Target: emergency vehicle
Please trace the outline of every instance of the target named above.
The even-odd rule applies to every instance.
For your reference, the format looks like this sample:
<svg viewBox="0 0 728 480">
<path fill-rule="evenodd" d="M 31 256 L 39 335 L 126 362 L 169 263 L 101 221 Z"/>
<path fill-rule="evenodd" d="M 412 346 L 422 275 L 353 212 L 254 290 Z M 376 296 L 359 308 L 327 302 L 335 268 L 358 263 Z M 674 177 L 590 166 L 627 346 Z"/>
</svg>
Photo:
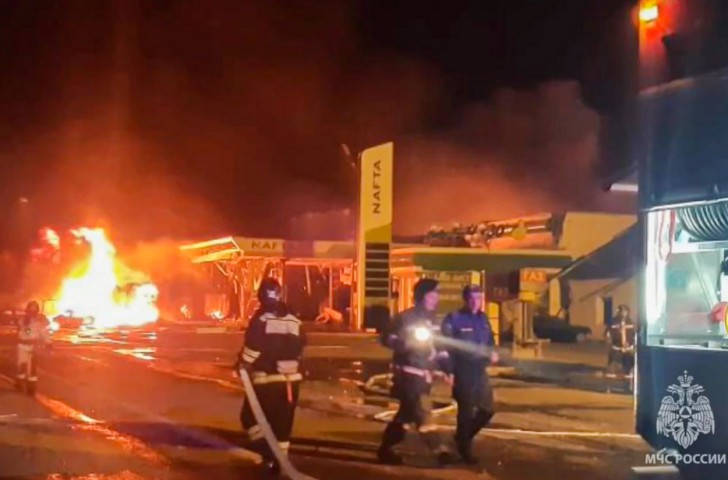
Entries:
<svg viewBox="0 0 728 480">
<path fill-rule="evenodd" d="M 728 0 L 651 0 L 641 2 L 636 16 L 639 32 L 639 76 L 641 88 L 637 103 L 638 127 L 634 151 L 638 159 L 639 194 L 644 252 L 637 358 L 636 424 L 638 433 L 657 450 L 646 462 L 678 469 L 684 478 L 728 478 L 728 408 L 725 404 L 728 388 L 725 376 L 728 368 L 728 165 Z"/>
</svg>

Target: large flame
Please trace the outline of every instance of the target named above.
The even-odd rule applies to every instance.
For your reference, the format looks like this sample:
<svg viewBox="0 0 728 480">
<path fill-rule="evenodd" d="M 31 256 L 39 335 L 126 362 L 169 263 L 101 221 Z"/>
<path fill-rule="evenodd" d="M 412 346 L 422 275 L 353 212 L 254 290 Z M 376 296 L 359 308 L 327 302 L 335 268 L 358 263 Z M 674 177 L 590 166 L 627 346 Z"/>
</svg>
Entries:
<svg viewBox="0 0 728 480">
<path fill-rule="evenodd" d="M 57 298 L 56 311 L 61 314 L 69 314 L 78 317 L 90 319 L 94 328 L 105 329 L 126 326 L 140 326 L 158 321 L 159 311 L 156 305 L 158 294 L 157 287 L 151 283 L 131 285 L 121 279 L 119 273 L 124 267 L 116 257 L 116 250 L 102 228 L 81 228 L 72 232 L 77 238 L 88 243 L 90 247 L 90 256 L 64 280 Z"/>
</svg>

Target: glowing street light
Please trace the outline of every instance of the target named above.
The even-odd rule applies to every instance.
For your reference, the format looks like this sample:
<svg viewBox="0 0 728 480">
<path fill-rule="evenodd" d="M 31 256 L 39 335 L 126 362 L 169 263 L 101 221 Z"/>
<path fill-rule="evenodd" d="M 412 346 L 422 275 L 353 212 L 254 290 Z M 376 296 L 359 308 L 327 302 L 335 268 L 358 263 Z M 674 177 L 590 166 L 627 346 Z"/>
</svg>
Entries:
<svg viewBox="0 0 728 480">
<path fill-rule="evenodd" d="M 639 18 L 641 22 L 646 23 L 652 23 L 656 21 L 659 17 L 659 8 L 656 3 L 652 3 L 644 6 L 640 8 L 639 14 Z"/>
</svg>

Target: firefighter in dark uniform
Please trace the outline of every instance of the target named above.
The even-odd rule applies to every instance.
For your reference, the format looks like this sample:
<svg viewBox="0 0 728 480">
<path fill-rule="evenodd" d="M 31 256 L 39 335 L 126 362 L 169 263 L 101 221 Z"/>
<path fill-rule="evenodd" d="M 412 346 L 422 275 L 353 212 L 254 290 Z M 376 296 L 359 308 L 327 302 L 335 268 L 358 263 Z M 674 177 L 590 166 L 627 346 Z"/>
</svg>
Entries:
<svg viewBox="0 0 728 480">
<path fill-rule="evenodd" d="M 238 355 L 238 368 L 243 368 L 248 371 L 261 407 L 278 441 L 279 446 L 284 453 L 288 451 L 302 376 L 300 368 L 300 361 L 305 343 L 305 339 L 301 321 L 289 312 L 287 307 L 281 300 L 281 286 L 275 279 L 267 278 L 261 282 L 258 292 L 260 306 L 253 316 L 246 332 L 244 346 Z M 265 467 L 272 473 L 278 473 L 280 467 L 265 441 L 247 399 L 241 411 L 241 422 L 252 443 L 252 449 L 260 453 L 264 460 Z"/>
<path fill-rule="evenodd" d="M 493 394 L 486 370 L 487 364 L 498 362 L 498 356 L 494 349 L 494 338 L 490 323 L 482 308 L 484 300 L 483 291 L 479 286 L 472 285 L 464 287 L 463 298 L 465 304 L 462 309 L 448 315 L 443 322 L 441 329 L 443 338 L 442 342 L 448 345 L 450 366 L 453 377 L 453 396 L 458 405 L 457 424 L 455 439 L 458 450 L 464 462 L 471 464 L 478 463 L 472 452 L 472 440 L 490 421 L 494 415 Z"/>
<path fill-rule="evenodd" d="M 624 305 L 620 305 L 612 322 L 606 329 L 607 340 L 609 345 L 608 362 L 608 370 L 612 373 L 618 372 L 624 375 L 630 375 L 634 367 L 635 343 L 635 325 L 630 315 L 630 311 L 628 307 Z"/>
<path fill-rule="evenodd" d="M 435 345 L 434 330 L 436 318 L 435 312 L 439 298 L 437 281 L 432 279 L 422 279 L 414 286 L 414 296 L 415 306 L 400 313 L 382 334 L 382 343 L 393 351 L 393 377 L 392 396 L 399 400 L 399 409 L 391 422 L 386 427 L 378 453 L 378 458 L 381 463 L 393 465 L 402 464 L 402 458 L 395 453 L 393 448 L 405 439 L 405 425 L 412 425 L 422 434 L 425 442 L 432 451 L 438 451 L 438 460 L 442 463 L 448 462 L 448 454 L 444 449 L 444 444 L 439 441 L 437 431 L 429 422 L 430 405 L 428 396 L 430 392 L 433 375 L 439 360 Z"/>
</svg>

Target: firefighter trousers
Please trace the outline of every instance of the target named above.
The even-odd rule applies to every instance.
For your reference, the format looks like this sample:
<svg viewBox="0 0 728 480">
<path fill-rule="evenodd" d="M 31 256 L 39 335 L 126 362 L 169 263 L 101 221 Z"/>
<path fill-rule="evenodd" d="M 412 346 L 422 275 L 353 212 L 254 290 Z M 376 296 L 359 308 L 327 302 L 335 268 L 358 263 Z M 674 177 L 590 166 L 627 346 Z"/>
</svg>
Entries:
<svg viewBox="0 0 728 480">
<path fill-rule="evenodd" d="M 447 450 L 447 443 L 443 439 L 436 427 L 430 420 L 431 404 L 428 394 L 417 390 L 416 385 L 407 385 L 411 388 L 402 388 L 399 392 L 399 408 L 393 419 L 387 426 L 384 432 L 380 448 L 380 452 L 388 451 L 405 439 L 406 433 L 406 425 L 410 425 L 416 428 L 427 448 L 434 453 Z"/>
<path fill-rule="evenodd" d="M 35 350 L 35 345 L 19 344 L 17 348 L 17 379 L 29 382 L 37 382 L 37 364 Z"/>
<path fill-rule="evenodd" d="M 618 373 L 624 375 L 629 375 L 634 368 L 635 363 L 634 356 L 634 352 L 628 351 L 629 352 L 624 352 L 615 349 L 611 349 L 608 356 L 608 364 L 607 369 L 609 373 Z"/>
<path fill-rule="evenodd" d="M 253 386 L 264 414 L 275 436 L 282 451 L 287 454 L 290 444 L 290 440 L 300 388 L 300 381 L 293 381 L 289 382 L 281 381 L 268 383 L 254 384 Z M 241 422 L 251 442 L 251 449 L 257 452 L 267 461 L 272 461 L 275 457 L 264 439 L 262 431 L 246 398 L 243 404 L 240 415 Z"/>
<path fill-rule="evenodd" d="M 458 406 L 456 434 L 456 443 L 461 452 L 469 453 L 473 439 L 490 421 L 494 415 L 493 394 L 488 377 L 484 376 L 469 384 L 464 383 L 456 386 L 453 393 Z"/>
</svg>

